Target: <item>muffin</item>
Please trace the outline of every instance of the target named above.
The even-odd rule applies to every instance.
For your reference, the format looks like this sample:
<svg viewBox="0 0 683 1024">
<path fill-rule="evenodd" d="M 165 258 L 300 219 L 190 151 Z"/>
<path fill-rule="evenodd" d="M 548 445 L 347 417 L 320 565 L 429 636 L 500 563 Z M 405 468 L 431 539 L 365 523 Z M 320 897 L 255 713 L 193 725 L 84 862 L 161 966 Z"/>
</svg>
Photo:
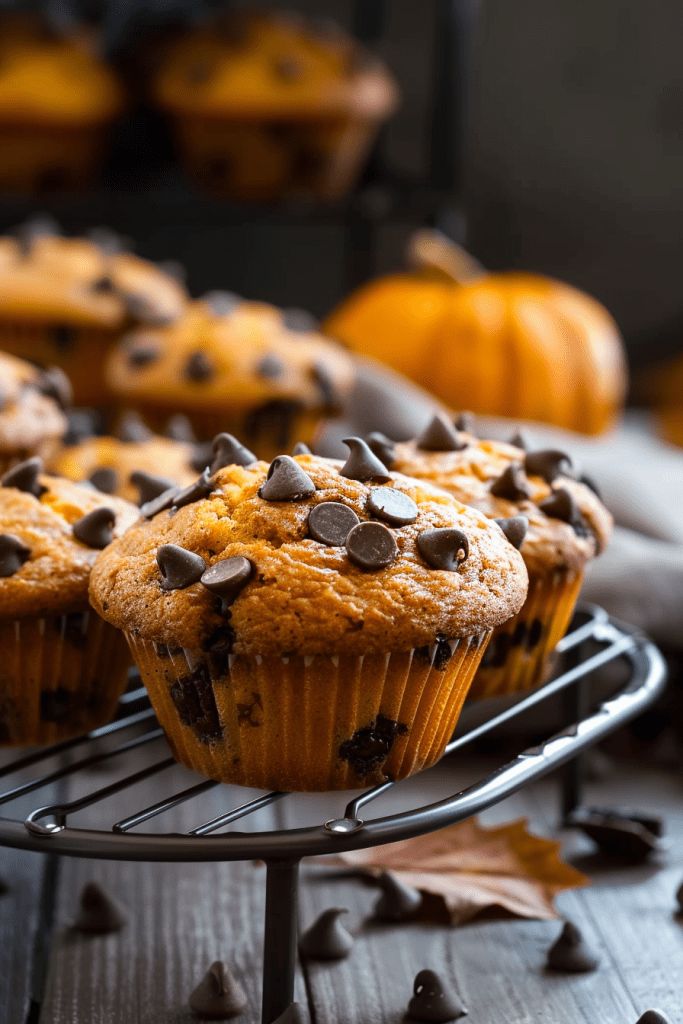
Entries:
<svg viewBox="0 0 683 1024">
<path fill-rule="evenodd" d="M 0 746 L 45 745 L 79 735 L 108 722 L 114 715 L 120 695 L 125 688 L 130 660 L 123 635 L 93 612 L 88 603 L 88 582 L 92 565 L 99 551 L 114 537 L 118 537 L 139 517 L 139 510 L 124 501 L 97 493 L 94 489 L 42 474 L 40 458 L 33 458 L 10 469 L 0 480 L 0 642 L 3 654 L 0 670 Z"/>
<path fill-rule="evenodd" d="M 85 189 L 92 180 L 102 159 L 108 128 L 124 109 L 124 95 L 115 75 L 96 54 L 92 41 L 81 33 L 68 38 L 55 32 L 44 19 L 5 13 L 0 22 L 0 191 L 27 195 L 41 195 L 57 191 Z"/>
<path fill-rule="evenodd" d="M 312 317 L 300 310 L 282 311 L 266 303 L 249 302 L 229 293 L 213 292 L 189 306 L 184 317 L 168 327 L 132 331 L 116 346 L 107 363 L 107 380 L 112 392 L 127 404 L 137 408 L 156 430 L 173 412 L 185 413 L 201 441 L 212 438 L 217 432 L 228 432 L 240 438 L 261 458 L 270 459 L 299 441 L 309 445 L 321 416 L 338 414 L 351 391 L 355 376 L 353 363 L 342 348 L 316 334 Z"/>
<path fill-rule="evenodd" d="M 16 463 L 21 462 L 32 456 L 38 456 L 46 460 L 52 457 L 68 428 L 68 423 L 63 411 L 63 407 L 70 405 L 71 393 L 69 382 L 60 370 L 54 367 L 43 371 L 24 361 L 0 352 L 0 474 Z"/>
<path fill-rule="evenodd" d="M 528 598 L 518 615 L 496 628 L 468 695 L 473 698 L 495 696 L 533 687 L 543 682 L 551 671 L 553 650 L 567 628 L 578 596 L 586 563 L 606 548 L 611 533 L 611 517 L 590 485 L 573 477 L 569 456 L 557 450 L 527 452 L 520 446 L 521 436 L 512 443 L 478 440 L 469 429 L 460 430 L 443 415 L 437 415 L 418 439 L 394 446 L 377 434 L 369 439 L 371 446 L 382 453 L 390 468 L 441 487 L 460 501 L 492 518 L 524 517 L 529 524 L 520 549 L 529 574 Z M 468 427 L 467 419 L 458 418 L 458 426 Z"/>
<path fill-rule="evenodd" d="M 51 471 L 74 481 L 88 481 L 103 493 L 113 494 L 141 505 L 176 484 L 184 487 L 192 483 L 211 459 L 208 447 L 155 434 L 147 430 L 141 422 L 127 418 L 119 437 L 99 436 L 84 439 L 80 443 L 63 448 L 50 464 Z"/>
<path fill-rule="evenodd" d="M 79 405 L 100 405 L 112 399 L 105 385 L 103 365 L 107 352 L 124 331 L 141 324 L 168 324 L 181 317 L 186 301 L 185 287 L 154 264 L 117 249 L 118 241 L 112 232 L 95 231 L 92 238 L 65 238 L 58 235 L 58 226 L 43 217 L 20 227 L 17 237 L 0 237 L 0 348 L 43 366 L 56 365 L 64 371 L 72 382 L 75 402 Z"/>
<path fill-rule="evenodd" d="M 262 201 L 278 199 L 289 195 L 336 199 L 351 190 L 381 124 L 395 110 L 399 90 L 383 65 L 363 51 L 358 43 L 335 26 L 285 14 L 239 11 L 226 13 L 214 21 L 187 32 L 169 50 L 151 85 L 152 101 L 171 118 L 181 159 L 194 179 L 216 194 L 231 198 Z"/>
<path fill-rule="evenodd" d="M 520 610 L 528 580 L 522 559 L 499 525 L 426 483 L 389 472 L 360 438 L 346 439 L 351 454 L 345 463 L 306 454 L 257 463 L 232 437 L 217 440 L 215 460 L 193 487 L 163 496 L 140 509 L 145 518 L 99 556 L 91 577 L 90 598 L 96 611 L 125 633 L 175 758 L 195 772 L 222 781 L 263 789 L 312 790 L 348 789 L 405 777 L 434 763 L 443 752 L 492 629 Z"/>
</svg>

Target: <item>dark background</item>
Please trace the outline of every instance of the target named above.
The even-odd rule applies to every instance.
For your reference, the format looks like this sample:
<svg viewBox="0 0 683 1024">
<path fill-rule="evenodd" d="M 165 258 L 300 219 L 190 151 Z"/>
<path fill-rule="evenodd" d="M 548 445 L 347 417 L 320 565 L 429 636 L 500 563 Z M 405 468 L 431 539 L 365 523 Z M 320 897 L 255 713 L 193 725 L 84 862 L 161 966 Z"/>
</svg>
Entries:
<svg viewBox="0 0 683 1024">
<path fill-rule="evenodd" d="M 36 203 L 0 198 L 0 228 L 7 229 L 35 209 L 51 210 L 70 232 L 104 222 L 134 239 L 139 253 L 154 259 L 178 259 L 186 264 L 193 293 L 224 287 L 285 305 L 302 305 L 322 315 L 354 284 L 372 274 L 400 268 L 407 235 L 418 224 L 435 221 L 466 240 L 471 250 L 490 268 L 521 268 L 557 276 L 591 292 L 612 311 L 624 333 L 635 367 L 683 347 L 683 6 L 666 0 L 385 0 L 384 4 L 348 0 L 300 0 L 282 5 L 312 16 L 333 18 L 349 30 L 380 33 L 374 45 L 397 77 L 404 93 L 401 109 L 384 130 L 376 158 L 354 200 L 337 208 L 316 209 L 301 203 L 270 209 L 228 205 L 202 196 L 178 171 L 164 122 L 149 112 L 132 111 L 115 130 L 109 160 L 92 194 Z M 121 54 L 143 24 L 181 18 L 197 5 L 177 2 L 86 4 L 104 16 L 111 49 Z M 450 94 L 435 104 L 435 82 L 443 65 L 444 25 L 453 27 Z M 465 157 L 460 160 L 461 112 L 470 110 Z M 373 26 L 373 11 L 383 17 Z"/>
</svg>

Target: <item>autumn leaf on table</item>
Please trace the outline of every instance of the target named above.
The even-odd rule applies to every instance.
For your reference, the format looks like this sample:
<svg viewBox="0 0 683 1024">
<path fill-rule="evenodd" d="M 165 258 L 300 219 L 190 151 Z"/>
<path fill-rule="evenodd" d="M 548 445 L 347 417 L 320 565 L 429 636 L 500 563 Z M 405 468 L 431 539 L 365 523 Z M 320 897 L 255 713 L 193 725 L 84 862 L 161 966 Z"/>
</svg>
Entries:
<svg viewBox="0 0 683 1024">
<path fill-rule="evenodd" d="M 554 908 L 554 898 L 562 891 L 590 884 L 588 878 L 559 859 L 559 843 L 529 834 L 524 818 L 493 828 L 484 828 L 474 818 L 428 835 L 383 846 L 348 852 L 332 858 L 325 858 L 325 863 L 357 868 L 376 876 L 388 870 L 403 882 L 421 890 L 423 901 L 418 918 L 442 923 L 461 924 L 483 914 L 502 916 L 507 914 L 534 919 L 552 919 L 560 916 Z"/>
</svg>

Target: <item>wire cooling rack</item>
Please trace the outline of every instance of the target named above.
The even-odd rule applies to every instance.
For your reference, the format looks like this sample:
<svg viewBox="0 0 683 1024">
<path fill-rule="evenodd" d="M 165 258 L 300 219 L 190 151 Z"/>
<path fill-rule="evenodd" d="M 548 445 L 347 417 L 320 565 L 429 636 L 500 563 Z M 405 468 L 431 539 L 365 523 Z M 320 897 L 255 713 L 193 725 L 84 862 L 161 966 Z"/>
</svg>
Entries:
<svg viewBox="0 0 683 1024">
<path fill-rule="evenodd" d="M 563 658 L 562 671 L 552 681 L 450 742 L 444 756 L 448 757 L 556 694 L 565 692 L 565 708 L 573 721 L 544 742 L 530 748 L 473 785 L 443 800 L 381 817 L 366 818 L 368 805 L 402 783 L 387 783 L 368 789 L 348 802 L 342 815 L 304 828 L 246 832 L 220 830 L 289 795 L 281 792 L 265 793 L 218 816 L 199 823 L 185 834 L 143 831 L 141 826 L 183 803 L 194 801 L 219 784 L 209 779 L 168 794 L 105 827 L 71 828 L 68 817 L 95 807 L 113 795 L 164 772 L 176 763 L 167 751 L 161 758 L 157 741 L 163 736 L 143 688 L 124 694 L 116 721 L 87 735 L 20 756 L 0 769 L 0 786 L 47 761 L 59 766 L 0 792 L 0 845 L 71 856 L 144 861 L 218 861 L 262 859 L 267 866 L 264 955 L 263 1024 L 271 1024 L 292 1001 L 296 953 L 296 911 L 299 862 L 302 858 L 379 845 L 431 832 L 465 819 L 502 800 L 527 783 L 577 757 L 580 752 L 644 710 L 662 692 L 667 675 L 663 658 L 652 642 L 628 626 L 615 622 L 596 606 L 581 606 L 557 650 Z M 127 759 L 135 762 L 129 773 L 74 800 L 35 807 L 24 820 L 1 816 L 4 806 L 95 767 L 115 761 L 124 765 Z M 598 669 L 622 661 L 626 670 L 621 684 L 588 713 L 587 688 Z M 565 775 L 564 812 L 568 813 L 578 801 L 577 779 Z M 116 742 L 105 751 L 98 742 L 106 737 Z"/>
</svg>

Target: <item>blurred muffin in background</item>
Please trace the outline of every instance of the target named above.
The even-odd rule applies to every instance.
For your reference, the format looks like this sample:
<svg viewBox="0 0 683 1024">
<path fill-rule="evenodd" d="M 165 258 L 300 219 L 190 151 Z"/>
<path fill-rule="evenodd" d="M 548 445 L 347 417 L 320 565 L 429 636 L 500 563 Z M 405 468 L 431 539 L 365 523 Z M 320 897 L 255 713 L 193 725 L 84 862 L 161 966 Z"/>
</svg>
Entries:
<svg viewBox="0 0 683 1024">
<path fill-rule="evenodd" d="M 59 191 L 82 190 L 91 182 L 102 159 L 108 128 L 124 109 L 124 92 L 114 73 L 97 55 L 93 39 L 83 32 L 61 35 L 42 17 L 5 12 L 0 19 L 0 191 L 29 195 L 39 195 Z"/>
<path fill-rule="evenodd" d="M 663 437 L 672 444 L 683 447 L 683 355 L 672 362 L 666 364 L 659 376 L 658 386 L 659 398 L 657 404 L 658 427 Z"/>
<path fill-rule="evenodd" d="M 127 334 L 115 348 L 107 363 L 107 380 L 112 392 L 128 405 L 137 408 L 154 429 L 159 429 L 170 415 L 181 412 L 188 417 L 199 440 L 209 440 L 222 431 L 233 434 L 260 458 L 271 460 L 297 442 L 311 443 L 320 418 L 340 413 L 355 381 L 354 364 L 342 348 L 316 334 L 313 317 L 301 310 L 281 310 L 264 303 L 246 301 L 230 293 L 214 292 L 189 305 L 185 316 L 168 327 L 138 329 Z"/>
<path fill-rule="evenodd" d="M 151 85 L 152 101 L 171 117 L 181 158 L 191 176 L 211 191 L 224 197 L 261 201 L 275 200 L 290 195 L 337 199 L 352 188 L 381 123 L 393 112 L 398 100 L 397 86 L 382 63 L 365 53 L 358 43 L 334 25 L 284 13 L 228 11 L 185 35 L 170 49 Z"/>
<path fill-rule="evenodd" d="M 94 436 L 62 449 L 50 464 L 50 471 L 75 481 L 88 481 L 101 492 L 118 496 L 140 505 L 151 500 L 171 487 L 191 485 L 211 459 L 209 446 L 197 444 L 187 438 L 183 439 L 153 434 L 134 413 L 128 413 L 119 421 L 118 436 Z"/>
<path fill-rule="evenodd" d="M 46 460 L 52 457 L 68 428 L 68 422 L 62 410 L 71 403 L 71 389 L 68 381 L 61 371 L 54 367 L 44 372 L 28 363 L 0 352 L 0 474 L 15 464 L 36 456 Z"/>
<path fill-rule="evenodd" d="M 57 225 L 47 218 L 38 218 L 19 228 L 17 236 L 0 237 L 0 348 L 43 366 L 58 365 L 71 379 L 76 405 L 99 405 L 111 398 L 104 381 L 103 362 L 109 349 L 125 330 L 140 324 L 169 324 L 181 317 L 188 297 L 181 283 L 154 264 L 124 251 L 118 237 L 105 229 L 95 229 L 88 238 L 62 238 Z"/>
</svg>

